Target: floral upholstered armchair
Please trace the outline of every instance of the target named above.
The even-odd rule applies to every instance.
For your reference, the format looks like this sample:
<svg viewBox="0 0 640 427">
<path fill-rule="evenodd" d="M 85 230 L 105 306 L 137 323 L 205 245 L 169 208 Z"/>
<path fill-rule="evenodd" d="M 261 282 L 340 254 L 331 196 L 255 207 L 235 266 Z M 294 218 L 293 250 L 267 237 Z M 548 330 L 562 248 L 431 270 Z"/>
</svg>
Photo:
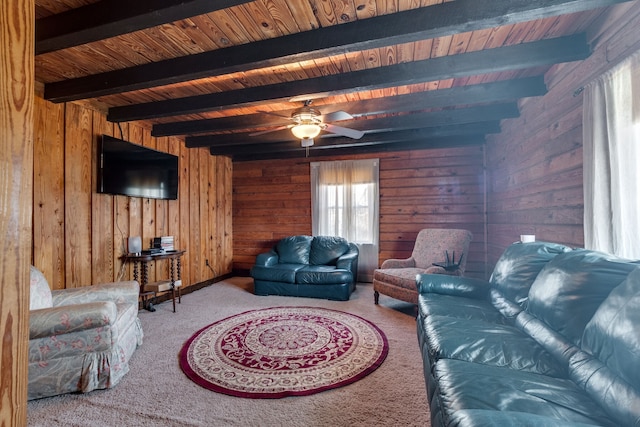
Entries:
<svg viewBox="0 0 640 427">
<path fill-rule="evenodd" d="M 138 304 L 139 284 L 134 281 L 104 284 L 52 292 L 43 274 L 31 265 L 30 278 L 30 312 L 28 392 L 28 400 L 72 392 L 88 392 L 95 389 L 111 388 L 129 371 L 128 361 L 138 346 L 142 344 L 143 333 L 138 316 Z"/>
<path fill-rule="evenodd" d="M 374 303 L 378 304 L 380 293 L 402 301 L 417 304 L 418 295 L 415 277 L 419 274 L 442 274 L 463 275 L 466 267 L 467 255 L 472 236 L 471 231 L 460 229 L 423 229 L 418 234 L 411 257 L 407 259 L 388 259 L 383 262 L 380 269 L 374 270 L 373 284 L 374 288 Z"/>
</svg>

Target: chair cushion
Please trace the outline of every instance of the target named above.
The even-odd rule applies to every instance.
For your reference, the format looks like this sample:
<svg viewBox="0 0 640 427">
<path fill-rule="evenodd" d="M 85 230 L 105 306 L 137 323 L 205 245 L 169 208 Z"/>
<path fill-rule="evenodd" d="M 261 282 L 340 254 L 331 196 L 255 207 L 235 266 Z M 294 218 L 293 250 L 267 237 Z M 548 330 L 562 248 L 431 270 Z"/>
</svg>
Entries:
<svg viewBox="0 0 640 427">
<path fill-rule="evenodd" d="M 425 270 L 421 268 L 390 268 L 388 269 L 378 269 L 374 270 L 374 279 L 378 281 L 390 284 L 416 292 L 417 290 L 416 279 L 417 275 L 425 272 Z"/>
<path fill-rule="evenodd" d="M 313 237 L 304 235 L 300 235 L 296 236 L 291 236 L 281 239 L 276 246 L 276 250 L 279 256 L 279 263 L 288 264 L 309 264 L 309 258 Z"/>
<path fill-rule="evenodd" d="M 42 273 L 38 269 L 33 266 L 30 266 L 30 310 L 35 310 L 45 308 L 49 308 L 53 306 L 52 295 L 50 288 L 46 279 Z"/>
</svg>

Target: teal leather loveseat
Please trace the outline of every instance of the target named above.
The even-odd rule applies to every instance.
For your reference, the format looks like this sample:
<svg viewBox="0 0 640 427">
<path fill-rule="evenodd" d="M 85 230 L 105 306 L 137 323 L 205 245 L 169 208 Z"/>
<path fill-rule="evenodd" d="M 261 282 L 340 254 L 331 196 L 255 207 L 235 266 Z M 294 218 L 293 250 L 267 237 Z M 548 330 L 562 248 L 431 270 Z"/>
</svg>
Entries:
<svg viewBox="0 0 640 427">
<path fill-rule="evenodd" d="M 357 246 L 340 237 L 328 236 L 313 236 L 299 235 L 283 238 L 268 252 L 259 254 L 250 273 L 254 280 L 254 294 L 259 295 L 276 295 L 320 298 L 332 300 L 348 300 L 355 289 L 357 280 L 358 257 L 359 253 Z"/>
<path fill-rule="evenodd" d="M 570 248 L 543 242 L 510 245 L 499 260 L 489 281 L 441 275 L 422 275 L 417 278 L 419 294 L 418 338 L 423 357 L 425 377 L 430 404 L 432 426 L 587 426 L 640 426 L 640 276 L 637 263 L 590 250 Z"/>
</svg>

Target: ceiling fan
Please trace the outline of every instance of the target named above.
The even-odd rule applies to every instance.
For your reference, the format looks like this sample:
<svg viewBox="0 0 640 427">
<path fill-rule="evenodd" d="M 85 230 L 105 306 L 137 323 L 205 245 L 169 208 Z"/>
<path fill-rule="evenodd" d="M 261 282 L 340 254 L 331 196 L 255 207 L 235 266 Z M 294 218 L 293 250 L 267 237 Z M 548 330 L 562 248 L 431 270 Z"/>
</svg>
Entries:
<svg viewBox="0 0 640 427">
<path fill-rule="evenodd" d="M 279 126 L 275 128 L 250 134 L 250 136 L 256 136 L 285 129 L 291 129 L 292 134 L 301 141 L 301 147 L 308 148 L 314 145 L 314 139 L 323 131 L 330 133 L 355 139 L 360 139 L 364 134 L 364 132 L 352 129 L 334 125 L 328 122 L 353 119 L 353 116 L 343 111 L 336 111 L 331 113 L 323 114 L 318 110 L 311 107 L 312 100 L 305 100 L 304 106 L 294 111 L 290 117 L 282 116 L 278 114 L 267 112 L 262 113 L 274 115 L 285 118 L 293 122 L 291 124 Z"/>
</svg>

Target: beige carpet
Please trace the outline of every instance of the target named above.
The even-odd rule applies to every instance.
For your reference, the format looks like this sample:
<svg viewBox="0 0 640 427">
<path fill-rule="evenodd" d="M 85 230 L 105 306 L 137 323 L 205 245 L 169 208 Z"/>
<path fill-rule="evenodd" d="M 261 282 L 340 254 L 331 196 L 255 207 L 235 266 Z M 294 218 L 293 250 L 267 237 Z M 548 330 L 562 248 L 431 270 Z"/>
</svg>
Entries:
<svg viewBox="0 0 640 427">
<path fill-rule="evenodd" d="M 382 296 L 378 307 L 373 304 L 372 284 L 359 284 L 350 301 L 344 302 L 304 298 L 253 296 L 251 278 L 237 277 L 184 296 L 173 314 L 170 301 L 158 305 L 155 313 L 141 311 L 140 316 L 145 334 L 144 343 L 131 358 L 130 371 L 115 388 L 83 394 L 65 395 L 28 402 L 28 425 L 41 426 L 307 426 L 429 426 L 429 415 L 420 353 L 418 348 L 413 306 Z M 216 321 L 244 311 L 268 307 L 293 305 L 323 307 L 357 314 L 376 324 L 388 336 L 389 354 L 380 368 L 361 380 L 347 386 L 312 395 L 279 399 L 246 399 L 219 394 L 198 386 L 185 376 L 178 365 L 178 353 L 184 342 L 196 331 Z"/>
</svg>

